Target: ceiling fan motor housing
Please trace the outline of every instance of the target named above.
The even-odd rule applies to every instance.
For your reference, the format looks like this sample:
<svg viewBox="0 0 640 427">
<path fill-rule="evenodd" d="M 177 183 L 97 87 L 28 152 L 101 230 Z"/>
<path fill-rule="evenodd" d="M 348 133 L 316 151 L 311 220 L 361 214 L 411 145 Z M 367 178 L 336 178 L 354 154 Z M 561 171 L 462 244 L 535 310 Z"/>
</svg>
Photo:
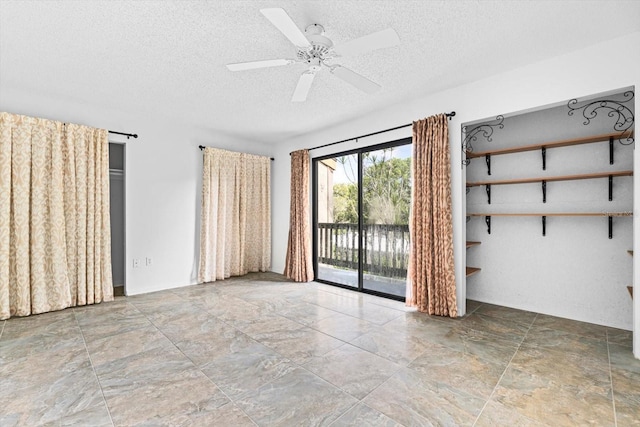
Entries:
<svg viewBox="0 0 640 427">
<path fill-rule="evenodd" d="M 322 62 L 327 59 L 329 59 L 333 56 L 331 50 L 333 44 L 331 40 L 323 35 L 324 33 L 324 28 L 318 24 L 310 24 L 305 30 L 306 36 L 312 46 L 307 48 L 298 50 L 297 55 L 299 60 L 309 63 L 311 71 L 318 71 L 321 67 Z"/>
</svg>

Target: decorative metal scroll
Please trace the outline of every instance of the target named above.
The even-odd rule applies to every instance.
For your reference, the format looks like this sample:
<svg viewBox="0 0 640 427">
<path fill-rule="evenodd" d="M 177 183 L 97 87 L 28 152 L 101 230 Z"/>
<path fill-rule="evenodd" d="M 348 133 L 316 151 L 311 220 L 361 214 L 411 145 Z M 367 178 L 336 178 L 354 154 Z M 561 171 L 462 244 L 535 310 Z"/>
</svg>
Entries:
<svg viewBox="0 0 640 427">
<path fill-rule="evenodd" d="M 607 116 L 615 119 L 616 121 L 613 127 L 615 131 L 622 132 L 618 142 L 624 145 L 630 145 L 634 143 L 633 131 L 634 119 L 634 114 L 628 107 L 623 104 L 631 101 L 634 97 L 634 91 L 627 91 L 622 94 L 624 100 L 603 99 L 599 100 L 595 100 L 578 107 L 578 99 L 571 99 L 566 106 L 569 108 L 568 115 L 571 116 L 577 111 L 582 110 L 582 115 L 585 120 L 582 125 L 589 125 L 592 119 L 596 118 L 599 112 L 607 112 Z"/>
<path fill-rule="evenodd" d="M 466 157 L 464 153 L 473 152 L 472 142 L 476 142 L 479 136 L 484 137 L 488 142 L 492 142 L 492 136 L 495 128 L 504 129 L 504 123 L 503 125 L 504 118 L 502 115 L 498 115 L 495 119 L 496 123 L 484 123 L 471 129 L 467 133 L 467 126 L 462 126 L 466 136 L 463 141 L 462 146 L 463 158 Z M 464 166 L 468 165 L 471 159 L 465 159 L 462 162 Z"/>
</svg>

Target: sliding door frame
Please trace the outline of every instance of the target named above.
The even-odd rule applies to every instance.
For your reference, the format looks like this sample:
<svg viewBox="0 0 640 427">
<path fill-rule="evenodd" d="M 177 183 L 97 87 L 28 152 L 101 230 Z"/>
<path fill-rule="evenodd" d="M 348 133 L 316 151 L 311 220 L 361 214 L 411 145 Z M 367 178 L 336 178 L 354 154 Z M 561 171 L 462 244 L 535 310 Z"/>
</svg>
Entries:
<svg viewBox="0 0 640 427">
<path fill-rule="evenodd" d="M 362 184 L 363 178 L 363 153 L 406 145 L 412 145 L 412 137 L 407 137 L 379 144 L 339 152 L 312 158 L 312 247 L 313 265 L 315 281 L 318 282 L 354 291 L 364 293 L 405 302 L 405 297 L 363 288 L 363 282 L 364 275 L 363 268 L 363 239 L 366 237 L 362 231 L 364 226 L 363 219 L 363 188 Z M 318 278 L 318 176 L 318 162 L 324 160 L 353 154 L 357 154 L 358 176 L 358 247 L 358 284 L 357 288 L 352 286 L 333 282 Z"/>
</svg>

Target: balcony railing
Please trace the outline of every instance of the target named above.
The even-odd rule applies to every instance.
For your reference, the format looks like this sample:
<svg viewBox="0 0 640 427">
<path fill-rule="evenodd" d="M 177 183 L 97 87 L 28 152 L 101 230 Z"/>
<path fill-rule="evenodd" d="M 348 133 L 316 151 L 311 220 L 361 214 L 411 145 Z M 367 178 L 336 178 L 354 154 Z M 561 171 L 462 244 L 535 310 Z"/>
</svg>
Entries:
<svg viewBox="0 0 640 427">
<path fill-rule="evenodd" d="M 363 249 L 362 253 L 364 273 L 391 278 L 405 278 L 407 273 L 409 246 L 409 225 L 371 224 L 367 224 L 363 226 L 364 239 L 362 239 Z M 318 223 L 318 262 L 336 267 L 357 270 L 358 266 L 358 246 L 360 239 L 358 231 L 358 224 L 338 223 Z"/>
</svg>

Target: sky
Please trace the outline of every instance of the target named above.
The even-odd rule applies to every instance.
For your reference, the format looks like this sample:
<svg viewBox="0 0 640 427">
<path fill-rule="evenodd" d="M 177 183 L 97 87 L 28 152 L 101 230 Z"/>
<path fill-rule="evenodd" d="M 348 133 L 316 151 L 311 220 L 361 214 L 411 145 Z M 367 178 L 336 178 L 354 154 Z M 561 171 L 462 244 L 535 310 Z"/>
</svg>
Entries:
<svg viewBox="0 0 640 427">
<path fill-rule="evenodd" d="M 333 182 L 334 184 L 355 182 L 355 175 L 357 175 L 357 154 L 353 154 L 346 156 L 350 159 L 344 166 L 340 163 L 338 163 L 333 175 Z M 412 144 L 407 144 L 393 148 L 392 155 L 396 158 L 407 158 L 412 156 Z"/>
</svg>

